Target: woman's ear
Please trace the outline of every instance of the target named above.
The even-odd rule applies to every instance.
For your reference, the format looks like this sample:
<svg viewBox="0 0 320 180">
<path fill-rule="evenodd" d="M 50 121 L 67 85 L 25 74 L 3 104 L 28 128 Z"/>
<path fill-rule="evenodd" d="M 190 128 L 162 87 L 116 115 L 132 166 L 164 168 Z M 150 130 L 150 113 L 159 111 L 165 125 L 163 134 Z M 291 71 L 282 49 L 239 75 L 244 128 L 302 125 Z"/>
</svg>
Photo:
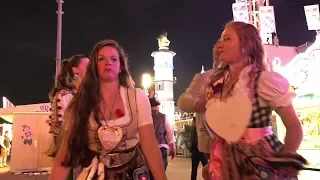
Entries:
<svg viewBox="0 0 320 180">
<path fill-rule="evenodd" d="M 72 67 L 72 71 L 74 76 L 75 74 L 79 73 L 79 71 L 77 67 Z"/>
</svg>

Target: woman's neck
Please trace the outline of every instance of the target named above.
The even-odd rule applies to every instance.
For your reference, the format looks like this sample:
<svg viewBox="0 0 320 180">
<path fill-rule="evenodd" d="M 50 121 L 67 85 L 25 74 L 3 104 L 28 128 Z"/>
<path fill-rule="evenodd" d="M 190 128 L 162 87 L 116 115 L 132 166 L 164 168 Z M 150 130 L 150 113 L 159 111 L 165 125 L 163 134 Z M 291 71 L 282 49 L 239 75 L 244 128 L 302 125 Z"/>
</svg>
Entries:
<svg viewBox="0 0 320 180">
<path fill-rule="evenodd" d="M 246 66 L 247 65 L 241 62 L 245 62 L 243 61 L 239 61 L 239 63 L 229 64 L 229 68 L 230 76 L 231 78 L 235 78 L 235 77 L 239 76 L 242 71 Z"/>
<path fill-rule="evenodd" d="M 120 86 L 119 81 L 103 82 L 101 80 L 101 90 L 100 90 L 102 95 L 107 94 L 114 95 L 112 94 L 117 93 L 117 90 L 118 92 Z"/>
<path fill-rule="evenodd" d="M 78 90 L 81 83 L 81 80 L 79 79 L 78 78 L 75 82 L 75 86 L 76 90 Z"/>
</svg>

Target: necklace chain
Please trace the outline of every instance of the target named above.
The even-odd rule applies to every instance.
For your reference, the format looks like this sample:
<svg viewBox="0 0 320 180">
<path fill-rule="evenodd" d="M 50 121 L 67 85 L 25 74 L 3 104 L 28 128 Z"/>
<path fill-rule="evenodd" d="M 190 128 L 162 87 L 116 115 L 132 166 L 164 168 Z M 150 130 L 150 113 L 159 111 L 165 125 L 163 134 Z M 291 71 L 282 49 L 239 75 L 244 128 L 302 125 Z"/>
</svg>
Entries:
<svg viewBox="0 0 320 180">
<path fill-rule="evenodd" d="M 119 93 L 117 92 L 114 98 L 110 112 L 108 120 L 111 120 L 112 114 L 115 104 L 117 98 Z M 106 123 L 106 126 L 108 124 L 107 122 L 107 118 L 106 120 L 102 112 L 101 111 L 100 107 L 99 109 L 100 113 L 103 119 Z M 103 101 L 106 107 L 107 105 L 108 107 L 108 105 L 105 100 L 103 96 L 101 95 Z"/>
</svg>

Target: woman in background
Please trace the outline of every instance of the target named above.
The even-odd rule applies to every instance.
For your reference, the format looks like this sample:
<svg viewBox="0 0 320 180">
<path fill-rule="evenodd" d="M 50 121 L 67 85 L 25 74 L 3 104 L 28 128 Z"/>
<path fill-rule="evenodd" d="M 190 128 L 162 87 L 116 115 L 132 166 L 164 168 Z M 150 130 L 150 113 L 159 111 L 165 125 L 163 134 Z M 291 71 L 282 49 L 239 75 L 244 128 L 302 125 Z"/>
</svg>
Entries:
<svg viewBox="0 0 320 180">
<path fill-rule="evenodd" d="M 215 138 L 207 127 L 205 120 L 205 109 L 206 97 L 205 95 L 207 86 L 209 82 L 212 75 L 217 69 L 222 67 L 222 63 L 220 62 L 219 57 L 218 47 L 220 40 L 218 40 L 213 47 L 212 51 L 213 63 L 213 68 L 203 73 L 199 73 L 195 75 L 187 90 L 182 94 L 180 96 L 177 103 L 179 108 L 183 111 L 188 113 L 195 112 L 196 114 L 196 125 L 198 140 L 198 150 L 203 153 L 207 155 L 210 153 L 211 143 Z"/>
<path fill-rule="evenodd" d="M 48 152 L 47 151 L 48 156 L 55 157 L 59 149 L 62 139 L 64 126 L 65 124 L 64 113 L 74 94 L 77 90 L 83 78 L 84 78 L 89 60 L 87 57 L 81 54 L 79 54 L 71 57 L 71 58 L 63 60 L 61 64 L 60 72 L 58 76 L 57 85 L 54 87 L 49 95 L 51 102 L 51 114 L 49 117 L 50 134 L 51 133 L 53 137 L 53 142 Z"/>
<path fill-rule="evenodd" d="M 81 54 L 72 56 L 70 59 L 66 59 L 62 61 L 61 66 L 60 72 L 58 76 L 57 84 L 52 90 L 49 96 L 51 103 L 51 113 L 49 122 L 50 128 L 50 132 L 54 138 L 54 148 L 50 156 L 55 156 L 58 150 L 61 138 L 57 138 L 61 135 L 60 132 L 63 127 L 64 123 L 65 124 L 63 116 L 66 109 L 74 94 L 77 90 L 86 72 L 87 67 L 89 60 L 87 57 Z"/>
</svg>

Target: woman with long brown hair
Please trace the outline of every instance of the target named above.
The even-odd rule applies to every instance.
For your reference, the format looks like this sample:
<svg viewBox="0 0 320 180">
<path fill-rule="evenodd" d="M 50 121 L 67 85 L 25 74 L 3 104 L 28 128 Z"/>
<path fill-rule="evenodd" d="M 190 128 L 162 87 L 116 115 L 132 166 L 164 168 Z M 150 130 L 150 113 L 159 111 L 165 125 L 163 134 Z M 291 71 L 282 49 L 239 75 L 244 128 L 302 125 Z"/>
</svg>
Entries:
<svg viewBox="0 0 320 180">
<path fill-rule="evenodd" d="M 58 73 L 57 83 L 50 93 L 49 98 L 51 102 L 50 114 L 48 123 L 50 127 L 50 131 L 49 133 L 53 135 L 53 140 L 51 145 L 47 153 L 47 155 L 51 157 L 55 157 L 60 147 L 62 140 L 64 132 L 64 128 L 66 123 L 64 118 L 64 114 L 66 109 L 73 97 L 79 87 L 81 82 L 85 75 L 89 60 L 84 54 L 78 54 L 62 61 L 59 74 Z M 72 171 L 70 171 L 70 175 L 68 179 L 72 179 Z"/>
<path fill-rule="evenodd" d="M 49 117 L 50 132 L 53 136 L 54 142 L 50 148 L 49 152 L 47 154 L 50 156 L 55 157 L 56 153 L 57 153 L 61 143 L 63 132 L 64 127 L 65 123 L 63 115 L 74 94 L 77 90 L 86 72 L 87 67 L 89 60 L 84 54 L 78 54 L 62 61 L 60 71 L 58 75 L 57 82 L 56 86 L 52 90 L 49 95 L 49 98 L 51 102 L 51 107 L 50 109 L 51 113 Z"/>
<path fill-rule="evenodd" d="M 302 138 L 302 128 L 299 120 L 292 105 L 292 101 L 296 94 L 288 91 L 290 86 L 287 80 L 279 74 L 274 72 L 268 71 L 265 62 L 264 50 L 258 30 L 253 25 L 240 22 L 233 22 L 226 25 L 225 29 L 222 34 L 218 49 L 219 51 L 219 58 L 222 62 L 223 66 L 214 72 L 207 90 L 206 117 L 207 124 L 216 135 L 216 139 L 212 145 L 210 156 L 210 164 L 202 170 L 207 179 L 214 180 L 266 179 L 270 180 L 279 179 L 296 179 L 297 171 L 291 165 L 298 162 L 302 164 L 305 163 L 305 159 L 295 153 L 300 145 Z M 283 145 L 272 132 L 271 121 L 272 112 L 274 109 L 280 117 L 286 128 L 286 136 Z"/>
<path fill-rule="evenodd" d="M 81 171 L 77 179 L 110 179 L 121 180 L 145 178 L 148 179 L 150 169 L 157 180 L 165 180 L 166 178 L 159 149 L 156 140 L 152 122 L 151 109 L 147 95 L 140 89 L 133 88 L 132 81 L 128 70 L 127 59 L 122 48 L 116 41 L 110 40 L 103 40 L 95 45 L 91 53 L 90 60 L 86 75 L 77 93 L 71 102 L 67 110 L 65 118 L 69 119 L 69 123 L 66 129 L 64 139 L 52 169 L 51 180 L 66 179 L 70 167 L 80 167 Z"/>
</svg>

